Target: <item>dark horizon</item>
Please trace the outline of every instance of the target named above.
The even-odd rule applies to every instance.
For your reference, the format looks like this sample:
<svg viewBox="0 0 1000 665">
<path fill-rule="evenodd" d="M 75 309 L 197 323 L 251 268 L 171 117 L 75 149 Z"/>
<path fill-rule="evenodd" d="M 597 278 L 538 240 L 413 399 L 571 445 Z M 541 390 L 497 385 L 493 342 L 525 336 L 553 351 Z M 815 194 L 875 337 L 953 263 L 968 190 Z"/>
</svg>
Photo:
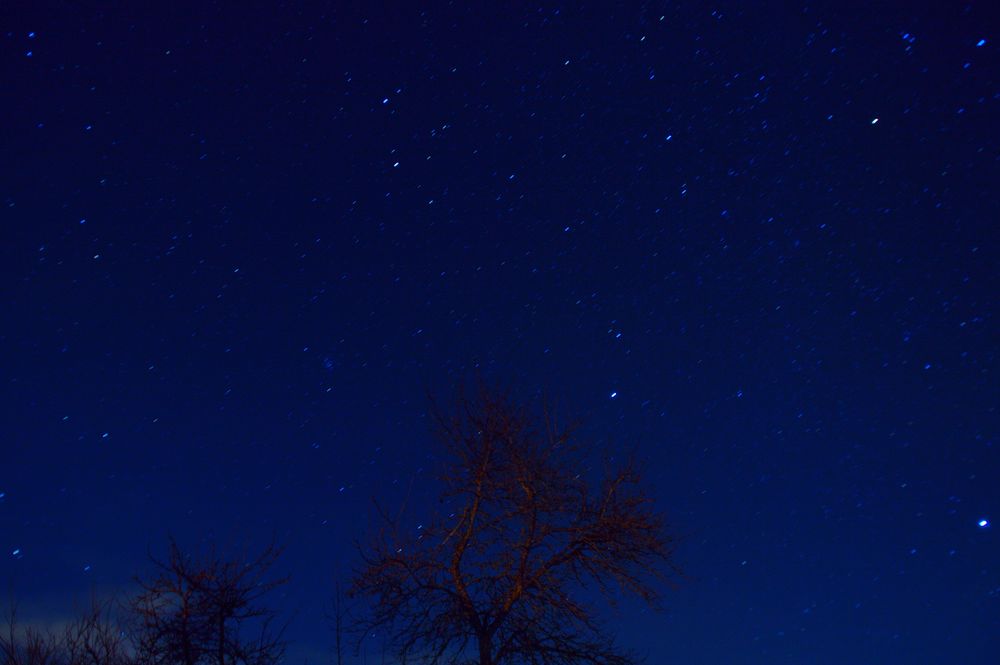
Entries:
<svg viewBox="0 0 1000 665">
<path fill-rule="evenodd" d="M 683 542 L 677 558 L 689 576 L 656 614 L 627 602 L 609 624 L 623 642 L 662 664 L 993 663 L 1000 648 L 1000 516 L 996 307 L 1000 92 L 997 17 L 986 3 L 940 3 L 640 4 L 621 7 L 520 4 L 500 9 L 400 5 L 379 10 L 328 2 L 272 6 L 80 4 L 15 1 L 0 6 L 5 92 L 0 200 L 3 212 L 2 423 L 0 466 L 0 581 L 33 620 L 59 622 L 90 592 L 120 592 L 172 533 L 184 547 L 257 548 L 274 536 L 287 548 L 277 569 L 293 580 L 270 604 L 290 621 L 291 661 L 317 660 L 333 643 L 322 612 L 370 523 L 371 498 L 395 507 L 408 496 L 415 526 L 432 509 L 439 455 L 432 439 L 426 394 L 448 398 L 457 382 L 480 373 L 529 401 L 546 395 L 609 455 L 641 458 L 652 495 Z"/>
</svg>

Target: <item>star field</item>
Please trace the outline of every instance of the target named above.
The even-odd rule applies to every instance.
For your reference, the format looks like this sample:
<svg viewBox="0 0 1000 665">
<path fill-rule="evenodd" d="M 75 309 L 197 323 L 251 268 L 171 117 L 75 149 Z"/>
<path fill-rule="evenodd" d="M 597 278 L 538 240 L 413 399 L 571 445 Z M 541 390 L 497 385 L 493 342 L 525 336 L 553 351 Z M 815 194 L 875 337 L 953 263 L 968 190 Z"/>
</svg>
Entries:
<svg viewBox="0 0 1000 665">
<path fill-rule="evenodd" d="M 89 590 L 120 593 L 171 533 L 189 546 L 285 543 L 281 566 L 293 581 L 271 604 L 289 621 L 290 661 L 324 661 L 333 639 L 322 613 L 372 520 L 371 498 L 393 507 L 408 497 L 415 530 L 432 505 L 440 456 L 430 433 L 427 393 L 441 397 L 478 372 L 529 399 L 549 395 L 611 456 L 637 456 L 656 501 L 682 540 L 678 558 L 687 576 L 658 614 L 626 601 L 608 625 L 655 664 L 994 663 L 1000 644 L 1000 515 L 996 306 L 1000 91 L 997 13 L 986 3 L 676 3 L 371 6 L 319 2 L 248 7 L 215 3 L 75 5 L 15 2 L 0 7 L 0 56 L 4 71 L 0 347 L 0 577 L 33 622 L 59 622 Z"/>
</svg>

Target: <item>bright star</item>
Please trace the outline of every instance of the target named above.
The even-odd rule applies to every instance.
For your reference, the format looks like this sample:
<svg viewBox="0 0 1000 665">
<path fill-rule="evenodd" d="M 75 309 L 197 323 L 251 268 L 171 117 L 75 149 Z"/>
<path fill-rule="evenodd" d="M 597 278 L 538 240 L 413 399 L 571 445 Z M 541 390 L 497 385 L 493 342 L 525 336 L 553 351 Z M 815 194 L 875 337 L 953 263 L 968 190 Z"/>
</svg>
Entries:
<svg viewBox="0 0 1000 665">
<path fill-rule="evenodd" d="M 980 519 L 977 524 L 981 528 L 985 528 L 989 526 L 989 521 L 986 519 Z"/>
</svg>

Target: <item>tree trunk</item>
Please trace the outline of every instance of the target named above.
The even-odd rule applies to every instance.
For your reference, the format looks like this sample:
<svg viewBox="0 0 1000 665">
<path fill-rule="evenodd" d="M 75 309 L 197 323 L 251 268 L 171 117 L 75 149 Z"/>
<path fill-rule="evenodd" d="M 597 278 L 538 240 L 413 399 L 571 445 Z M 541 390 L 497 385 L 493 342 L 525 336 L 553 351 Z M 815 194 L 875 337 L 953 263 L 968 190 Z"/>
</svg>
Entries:
<svg viewBox="0 0 1000 665">
<path fill-rule="evenodd" d="M 478 665 L 493 665 L 492 651 L 491 646 L 491 640 L 489 636 L 485 635 L 480 635 L 478 639 L 479 653 L 479 660 Z"/>
<path fill-rule="evenodd" d="M 218 637 L 219 641 L 218 650 L 218 665 L 225 665 L 225 650 L 226 646 L 225 637 L 225 616 L 220 613 L 218 630 L 219 632 Z"/>
</svg>

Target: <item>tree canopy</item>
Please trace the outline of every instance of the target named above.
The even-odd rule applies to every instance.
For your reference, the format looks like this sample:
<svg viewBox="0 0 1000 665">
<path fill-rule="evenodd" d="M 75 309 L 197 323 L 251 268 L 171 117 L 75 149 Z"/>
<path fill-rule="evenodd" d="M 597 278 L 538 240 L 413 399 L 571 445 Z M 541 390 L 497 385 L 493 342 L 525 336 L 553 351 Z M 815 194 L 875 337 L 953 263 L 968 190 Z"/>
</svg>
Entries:
<svg viewBox="0 0 1000 665">
<path fill-rule="evenodd" d="M 674 540 L 666 533 L 664 520 L 644 493 L 634 464 L 606 468 L 602 478 L 590 483 L 585 469 L 591 449 L 580 441 L 573 426 L 559 429 L 550 411 L 516 406 L 505 393 L 481 386 L 471 398 L 461 392 L 452 411 L 436 418 L 448 463 L 440 477 L 440 500 L 446 511 L 415 533 L 381 511 L 384 524 L 362 550 L 362 562 L 353 579 L 352 594 L 367 601 L 370 610 L 359 623 L 364 633 L 383 633 L 402 662 L 493 665 L 528 663 L 534 665 L 630 665 L 637 657 L 619 647 L 601 624 L 585 590 L 594 589 L 612 605 L 623 591 L 655 605 L 660 585 L 674 569 Z"/>
</svg>

